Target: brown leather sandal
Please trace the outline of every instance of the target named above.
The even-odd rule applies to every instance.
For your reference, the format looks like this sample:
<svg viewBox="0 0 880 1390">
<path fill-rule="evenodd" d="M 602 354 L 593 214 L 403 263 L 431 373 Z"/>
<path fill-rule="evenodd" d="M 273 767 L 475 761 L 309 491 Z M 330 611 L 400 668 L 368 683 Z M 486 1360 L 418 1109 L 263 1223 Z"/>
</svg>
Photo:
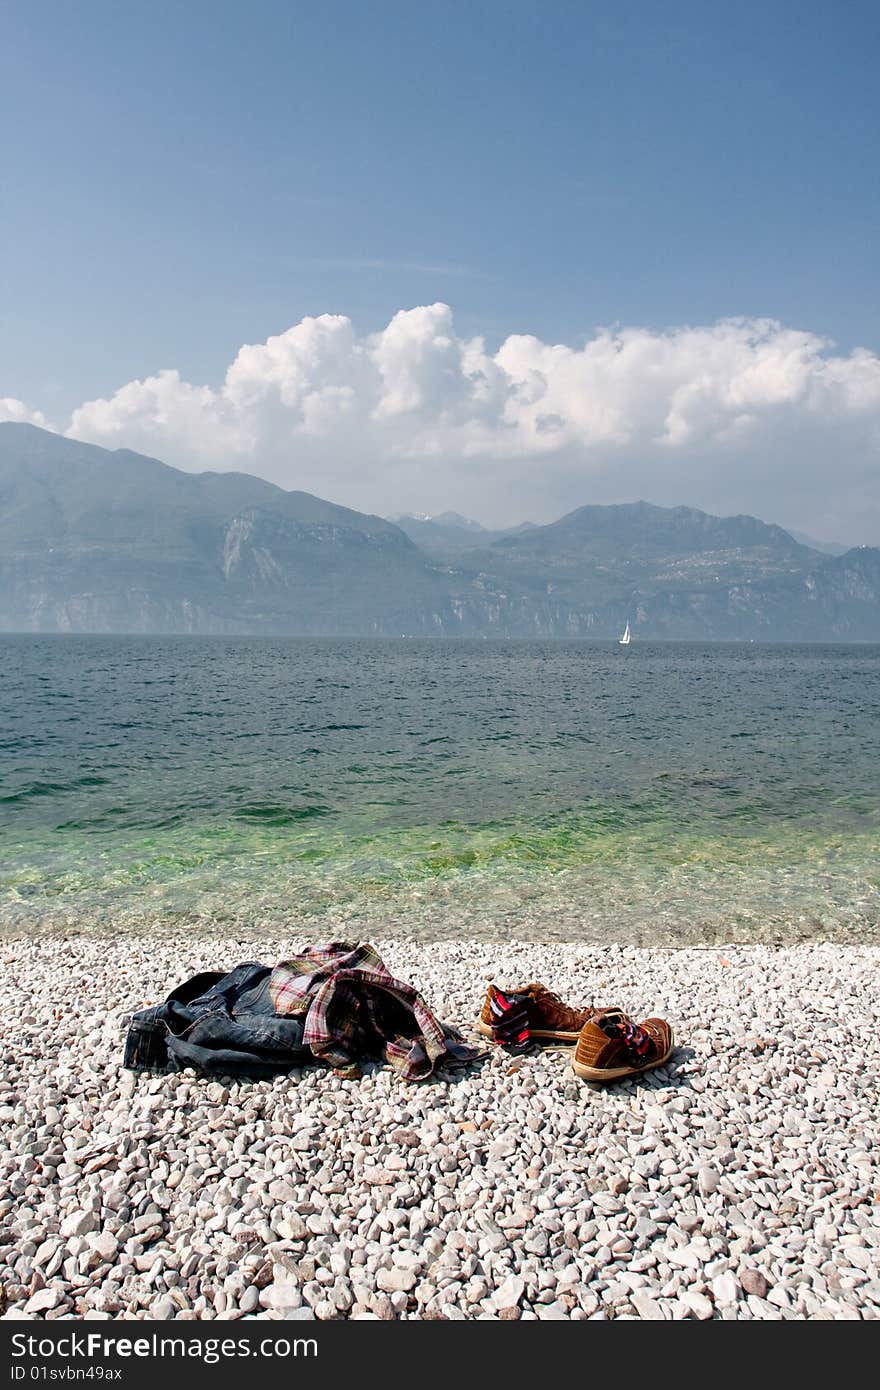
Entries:
<svg viewBox="0 0 880 1390">
<path fill-rule="evenodd" d="M 611 1082 L 621 1080 L 662 1065 L 668 1060 L 674 1049 L 673 1029 L 665 1020 L 650 1017 L 638 1024 L 617 1008 L 597 1011 L 582 1027 L 572 1061 L 572 1068 L 580 1078 L 595 1082 Z"/>
<path fill-rule="evenodd" d="M 593 1007 L 573 1009 L 538 981 L 515 989 L 506 989 L 493 984 L 489 986 L 477 1026 L 481 1033 L 509 1049 L 524 1050 L 532 1042 L 543 1044 L 575 1044 L 584 1025 L 595 1011 Z"/>
</svg>

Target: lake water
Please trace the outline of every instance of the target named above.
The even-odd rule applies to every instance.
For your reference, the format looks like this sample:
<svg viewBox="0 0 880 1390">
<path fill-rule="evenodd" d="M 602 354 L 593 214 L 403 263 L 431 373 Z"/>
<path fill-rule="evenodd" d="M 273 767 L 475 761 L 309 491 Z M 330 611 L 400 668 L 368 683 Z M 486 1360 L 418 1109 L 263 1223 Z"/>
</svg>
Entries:
<svg viewBox="0 0 880 1390">
<path fill-rule="evenodd" d="M 0 925 L 4 930 L 165 928 L 176 932 L 289 923 L 292 934 L 368 933 L 672 942 L 805 938 L 880 941 L 880 647 L 580 643 L 0 636 Z"/>
</svg>

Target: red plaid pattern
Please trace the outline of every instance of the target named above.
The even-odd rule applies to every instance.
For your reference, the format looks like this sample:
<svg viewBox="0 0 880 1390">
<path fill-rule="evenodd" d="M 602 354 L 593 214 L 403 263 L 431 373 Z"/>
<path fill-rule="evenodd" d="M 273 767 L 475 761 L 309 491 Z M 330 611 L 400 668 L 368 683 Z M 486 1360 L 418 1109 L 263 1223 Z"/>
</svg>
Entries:
<svg viewBox="0 0 880 1390">
<path fill-rule="evenodd" d="M 277 1015 L 306 1014 L 304 1040 L 315 1055 L 340 1070 L 355 1071 L 357 1061 L 366 1057 L 384 1057 L 405 1080 L 420 1080 L 431 1074 L 440 1060 L 469 1061 L 481 1055 L 480 1050 L 465 1043 L 457 1031 L 439 1022 L 414 987 L 393 978 L 372 945 L 332 942 L 311 948 L 301 955 L 278 963 L 272 973 L 268 989 Z"/>
</svg>

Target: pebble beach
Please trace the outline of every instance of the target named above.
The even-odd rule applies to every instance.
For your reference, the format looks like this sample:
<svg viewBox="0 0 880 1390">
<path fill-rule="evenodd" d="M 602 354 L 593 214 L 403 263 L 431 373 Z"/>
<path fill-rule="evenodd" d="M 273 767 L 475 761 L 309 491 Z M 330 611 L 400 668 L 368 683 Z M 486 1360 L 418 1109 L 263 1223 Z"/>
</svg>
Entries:
<svg viewBox="0 0 880 1390">
<path fill-rule="evenodd" d="M 665 1068 L 605 1089 L 578 1081 L 562 1048 L 513 1057 L 491 1048 L 482 1061 L 410 1084 L 376 1063 L 353 1081 L 316 1065 L 267 1082 L 210 1081 L 189 1071 L 169 1076 L 134 1075 L 120 1067 L 128 1017 L 194 973 L 256 959 L 271 963 L 309 942 L 296 936 L 172 939 L 162 936 L 6 937 L 2 942 L 0 1101 L 0 1317 L 12 1319 L 541 1319 L 875 1319 L 880 1311 L 880 1237 L 877 1081 L 880 1064 L 877 975 L 880 948 L 826 943 L 685 948 L 373 939 L 393 973 L 416 984 L 434 1011 L 470 1036 L 489 979 L 512 985 L 539 978 L 573 1004 L 617 1004 L 637 1016 L 662 1013 L 675 1027 L 677 1048 Z"/>
</svg>

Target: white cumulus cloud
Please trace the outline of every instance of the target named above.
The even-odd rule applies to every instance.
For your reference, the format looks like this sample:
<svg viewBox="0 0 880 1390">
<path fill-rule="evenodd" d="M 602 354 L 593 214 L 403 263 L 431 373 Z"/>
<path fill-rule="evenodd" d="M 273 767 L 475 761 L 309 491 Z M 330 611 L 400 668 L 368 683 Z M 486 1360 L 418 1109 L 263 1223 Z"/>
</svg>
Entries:
<svg viewBox="0 0 880 1390">
<path fill-rule="evenodd" d="M 510 335 L 493 353 L 481 337 L 460 337 L 449 305 L 436 304 L 401 310 L 378 332 L 359 335 L 349 317 L 328 314 L 305 319 L 262 343 L 242 346 L 218 385 L 190 384 L 171 368 L 122 386 L 111 396 L 86 402 L 74 411 L 67 434 L 99 444 L 148 452 L 185 468 L 249 469 L 289 487 L 304 488 L 370 511 L 435 510 L 453 506 L 495 521 L 546 520 L 577 504 L 644 498 L 668 504 L 685 502 L 720 511 L 746 511 L 831 536 L 880 542 L 880 357 L 863 347 L 845 355 L 821 336 L 767 319 L 736 319 L 659 331 L 636 327 L 604 328 L 579 345 L 553 344 L 528 335 Z M 0 400 L 0 418 L 39 419 L 18 401 Z"/>
<path fill-rule="evenodd" d="M 0 423 L 12 422 L 33 424 L 42 428 L 49 428 L 46 418 L 39 410 L 31 410 L 23 401 L 10 397 L 0 397 Z"/>
</svg>

